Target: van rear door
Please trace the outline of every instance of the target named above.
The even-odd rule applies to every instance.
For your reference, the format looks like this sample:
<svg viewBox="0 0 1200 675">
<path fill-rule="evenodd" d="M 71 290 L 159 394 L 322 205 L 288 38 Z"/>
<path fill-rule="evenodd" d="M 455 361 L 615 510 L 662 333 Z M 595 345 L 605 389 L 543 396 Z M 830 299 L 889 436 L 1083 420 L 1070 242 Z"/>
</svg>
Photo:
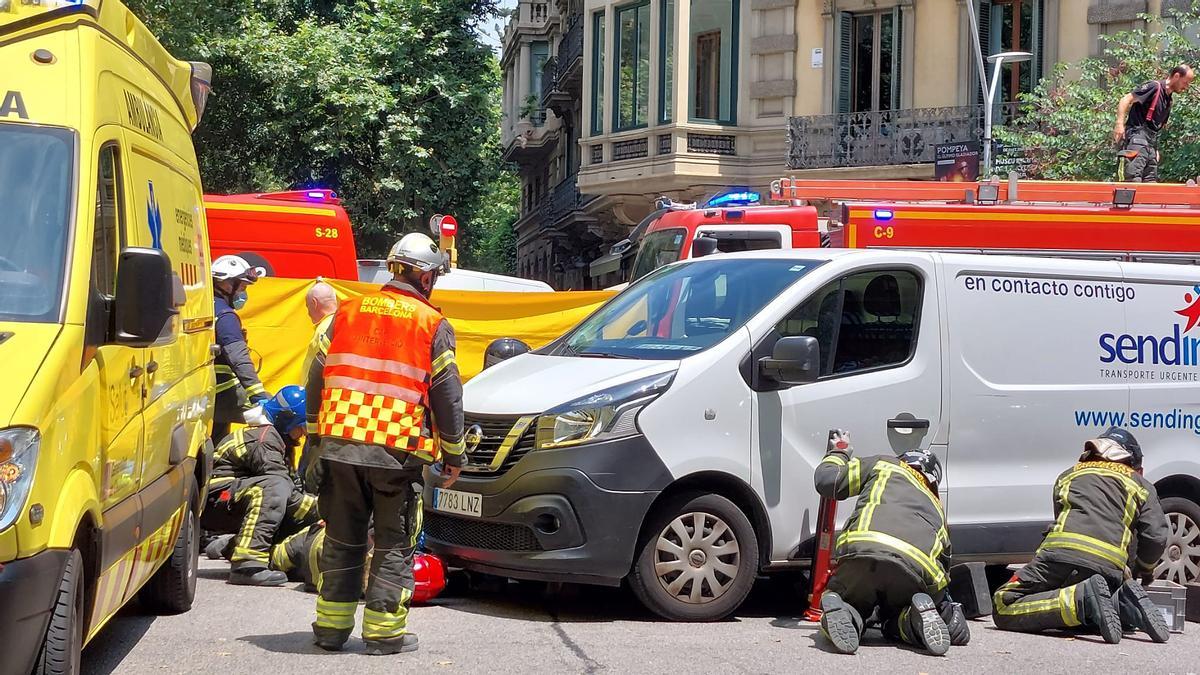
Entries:
<svg viewBox="0 0 1200 675">
<path fill-rule="evenodd" d="M 813 470 L 825 454 L 829 428 L 848 429 L 860 454 L 898 454 L 917 447 L 928 449 L 943 434 L 940 318 L 934 262 L 927 256 L 901 254 L 884 265 L 875 257 L 870 267 L 828 266 L 835 273 L 814 293 L 799 300 L 773 329 L 775 337 L 813 336 L 821 346 L 822 377 L 813 383 L 756 394 L 757 434 L 764 498 L 777 532 L 772 556 L 775 561 L 795 556 L 796 543 L 813 535 L 818 499 L 813 489 Z M 843 508 L 839 519 L 843 524 L 851 509 Z M 772 342 L 765 337 L 759 345 Z"/>
</svg>

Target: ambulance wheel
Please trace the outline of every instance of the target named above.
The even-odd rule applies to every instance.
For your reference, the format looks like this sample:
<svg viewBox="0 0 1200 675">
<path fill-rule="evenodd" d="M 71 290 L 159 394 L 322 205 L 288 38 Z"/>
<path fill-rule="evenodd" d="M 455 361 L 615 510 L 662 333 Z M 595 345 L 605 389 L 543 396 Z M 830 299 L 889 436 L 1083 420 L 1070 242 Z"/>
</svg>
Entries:
<svg viewBox="0 0 1200 675">
<path fill-rule="evenodd" d="M 1188 499 L 1180 497 L 1166 497 L 1161 500 L 1161 506 L 1167 516 L 1169 527 L 1167 546 L 1155 571 L 1155 577 L 1184 585 L 1197 582 L 1200 577 L 1200 506 Z"/>
<path fill-rule="evenodd" d="M 631 588 L 640 601 L 651 611 L 669 620 L 698 622 L 720 620 L 736 610 L 749 594 L 755 580 L 759 555 L 757 538 L 751 523 L 738 506 L 718 494 L 692 494 L 678 496 L 665 503 L 648 520 L 643 532 L 641 547 L 629 578 Z"/>
<path fill-rule="evenodd" d="M 195 594 L 200 540 L 198 521 L 193 504 L 189 499 L 186 512 L 170 556 L 167 560 L 140 592 L 139 598 L 144 608 L 155 614 L 178 614 L 188 611 L 192 606 Z"/>
<path fill-rule="evenodd" d="M 83 563 L 81 554 L 72 548 L 69 554 L 45 636 L 33 671 L 34 675 L 74 675 L 79 672 L 84 629 L 82 584 L 83 578 Z"/>
</svg>

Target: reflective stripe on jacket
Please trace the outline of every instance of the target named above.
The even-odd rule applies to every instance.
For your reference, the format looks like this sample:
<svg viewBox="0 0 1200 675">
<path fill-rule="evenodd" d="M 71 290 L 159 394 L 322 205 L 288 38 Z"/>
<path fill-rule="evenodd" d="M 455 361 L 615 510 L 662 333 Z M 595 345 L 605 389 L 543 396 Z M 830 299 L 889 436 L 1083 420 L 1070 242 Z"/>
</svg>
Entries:
<svg viewBox="0 0 1200 675">
<path fill-rule="evenodd" d="M 379 291 L 345 303 L 339 309 L 333 322 L 333 334 L 323 370 L 324 386 L 317 423 L 319 435 L 380 446 L 412 454 L 426 461 L 437 461 L 441 451 L 425 424 L 430 378 L 434 368 L 432 349 L 434 335 L 443 318 L 439 312 L 421 300 L 384 285 Z"/>
<path fill-rule="evenodd" d="M 246 408 L 250 405 L 268 397 L 267 393 L 254 368 L 242 330 L 240 318 L 224 298 L 219 297 L 215 299 L 216 343 L 219 349 L 214 360 L 216 380 L 217 405 L 229 414 L 233 411 Z"/>
<path fill-rule="evenodd" d="M 860 495 L 853 513 L 837 538 L 836 556 L 899 560 L 933 591 L 942 590 L 948 583 L 947 571 L 951 549 L 941 502 L 929 488 L 921 475 L 894 457 L 878 456 L 848 458 L 838 452 L 824 458 L 815 471 L 816 489 L 822 496 L 841 500 Z"/>
<path fill-rule="evenodd" d="M 1152 571 L 1165 549 L 1168 532 L 1168 525 L 1153 485 L 1125 464 L 1102 461 L 1079 462 L 1058 477 L 1054 487 L 1055 521 L 1040 548 L 1050 559 L 1084 564 L 1098 570 L 1105 569 L 1117 575 L 1122 574 L 1127 564 L 1137 573 Z"/>
</svg>

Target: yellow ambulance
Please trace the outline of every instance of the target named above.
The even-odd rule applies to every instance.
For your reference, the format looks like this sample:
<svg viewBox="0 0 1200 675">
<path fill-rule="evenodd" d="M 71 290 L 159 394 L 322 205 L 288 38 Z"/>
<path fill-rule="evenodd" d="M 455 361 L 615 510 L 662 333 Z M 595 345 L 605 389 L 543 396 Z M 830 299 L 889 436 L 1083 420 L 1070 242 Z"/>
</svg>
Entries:
<svg viewBox="0 0 1200 675">
<path fill-rule="evenodd" d="M 198 517 L 211 464 L 213 306 L 201 185 L 191 135 L 203 111 L 212 69 L 174 59 L 119 0 L 0 0 L 0 374 L 0 634 L 3 638 L 0 672 L 78 673 L 81 647 L 133 596 L 160 613 L 187 611 L 193 600 L 198 548 Z"/>
</svg>

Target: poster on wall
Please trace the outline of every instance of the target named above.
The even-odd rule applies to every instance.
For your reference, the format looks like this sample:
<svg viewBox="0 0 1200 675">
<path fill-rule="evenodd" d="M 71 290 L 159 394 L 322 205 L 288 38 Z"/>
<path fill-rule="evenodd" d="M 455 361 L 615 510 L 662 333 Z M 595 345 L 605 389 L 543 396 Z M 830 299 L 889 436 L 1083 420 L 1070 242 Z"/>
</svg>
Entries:
<svg viewBox="0 0 1200 675">
<path fill-rule="evenodd" d="M 946 143 L 935 145 L 935 180 L 949 182 L 968 182 L 977 180 L 979 174 L 980 158 L 980 144 L 977 140 L 968 142 Z"/>
</svg>

